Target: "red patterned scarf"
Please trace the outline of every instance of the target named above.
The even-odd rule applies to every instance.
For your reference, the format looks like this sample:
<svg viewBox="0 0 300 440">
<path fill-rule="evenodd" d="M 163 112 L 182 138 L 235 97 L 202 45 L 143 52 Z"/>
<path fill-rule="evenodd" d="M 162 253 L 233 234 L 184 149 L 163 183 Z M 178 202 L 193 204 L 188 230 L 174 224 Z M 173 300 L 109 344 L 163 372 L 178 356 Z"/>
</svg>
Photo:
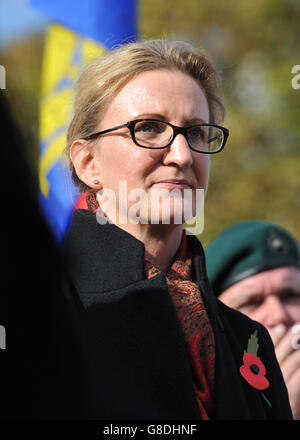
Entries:
<svg viewBox="0 0 300 440">
<path fill-rule="evenodd" d="M 197 285 L 194 281 L 192 251 L 188 245 L 184 231 L 183 231 L 181 244 L 166 275 L 166 280 L 168 287 L 178 319 L 182 329 L 188 352 L 194 383 L 195 391 L 202 418 L 207 419 L 211 418 L 213 409 L 214 367 L 215 350 L 214 349 L 214 334 L 208 317 L 205 309 L 201 293 Z M 145 260 L 147 278 L 151 278 L 161 272 L 151 262 Z"/>
</svg>

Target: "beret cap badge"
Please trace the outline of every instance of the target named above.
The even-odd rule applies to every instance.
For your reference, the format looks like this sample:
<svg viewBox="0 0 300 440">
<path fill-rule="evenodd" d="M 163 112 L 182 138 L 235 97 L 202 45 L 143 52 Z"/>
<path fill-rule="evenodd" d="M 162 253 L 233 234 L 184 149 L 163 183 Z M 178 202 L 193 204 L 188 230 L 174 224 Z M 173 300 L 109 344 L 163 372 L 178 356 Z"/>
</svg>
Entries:
<svg viewBox="0 0 300 440">
<path fill-rule="evenodd" d="M 269 232 L 268 242 L 268 246 L 270 250 L 277 254 L 286 255 L 288 255 L 290 250 L 288 242 L 273 229 L 270 229 Z"/>
</svg>

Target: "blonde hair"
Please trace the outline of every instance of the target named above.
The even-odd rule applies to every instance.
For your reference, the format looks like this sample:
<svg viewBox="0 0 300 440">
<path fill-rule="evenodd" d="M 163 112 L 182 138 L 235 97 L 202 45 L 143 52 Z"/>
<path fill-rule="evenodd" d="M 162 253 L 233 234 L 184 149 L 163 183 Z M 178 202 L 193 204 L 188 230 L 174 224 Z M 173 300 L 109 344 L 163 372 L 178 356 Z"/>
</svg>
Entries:
<svg viewBox="0 0 300 440">
<path fill-rule="evenodd" d="M 205 53 L 186 42 L 166 40 L 146 40 L 123 45 L 101 57 L 83 71 L 77 83 L 74 107 L 74 116 L 68 129 L 67 136 L 67 144 L 65 152 L 69 161 L 73 181 L 82 193 L 90 188 L 78 178 L 74 167 L 69 158 L 70 147 L 76 139 L 84 138 L 95 131 L 113 96 L 131 79 L 142 72 L 159 69 L 176 69 L 189 75 L 196 80 L 205 92 L 209 107 L 211 123 L 218 123 L 224 118 L 224 108 L 219 93 L 219 79 L 211 62 Z"/>
</svg>

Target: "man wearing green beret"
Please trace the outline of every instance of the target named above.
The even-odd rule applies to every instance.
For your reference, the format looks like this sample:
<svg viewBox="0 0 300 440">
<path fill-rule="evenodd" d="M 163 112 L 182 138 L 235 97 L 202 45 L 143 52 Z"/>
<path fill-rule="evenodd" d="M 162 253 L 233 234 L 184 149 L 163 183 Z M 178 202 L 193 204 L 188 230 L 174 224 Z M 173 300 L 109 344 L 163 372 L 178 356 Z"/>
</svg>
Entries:
<svg viewBox="0 0 300 440">
<path fill-rule="evenodd" d="M 276 355 L 280 365 L 287 387 L 294 419 L 300 419 L 300 260 L 299 247 L 296 241 L 286 230 L 279 226 L 265 221 L 246 221 L 234 225 L 222 232 L 206 249 L 207 273 L 215 293 L 225 304 L 245 314 L 264 325 L 269 332 L 274 343 Z"/>
</svg>

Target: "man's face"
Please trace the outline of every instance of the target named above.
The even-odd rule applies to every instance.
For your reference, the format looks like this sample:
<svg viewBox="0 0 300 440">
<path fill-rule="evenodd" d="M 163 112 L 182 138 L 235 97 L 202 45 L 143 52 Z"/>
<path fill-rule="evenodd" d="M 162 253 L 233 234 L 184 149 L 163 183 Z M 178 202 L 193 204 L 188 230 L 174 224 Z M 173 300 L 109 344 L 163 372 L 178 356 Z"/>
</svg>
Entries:
<svg viewBox="0 0 300 440">
<path fill-rule="evenodd" d="M 226 305 L 238 310 L 264 325 L 269 330 L 270 334 L 280 329 L 292 327 L 295 323 L 300 322 L 300 269 L 293 267 L 282 267 L 275 269 L 266 271 L 247 278 L 233 285 L 223 292 L 219 297 Z"/>
</svg>

